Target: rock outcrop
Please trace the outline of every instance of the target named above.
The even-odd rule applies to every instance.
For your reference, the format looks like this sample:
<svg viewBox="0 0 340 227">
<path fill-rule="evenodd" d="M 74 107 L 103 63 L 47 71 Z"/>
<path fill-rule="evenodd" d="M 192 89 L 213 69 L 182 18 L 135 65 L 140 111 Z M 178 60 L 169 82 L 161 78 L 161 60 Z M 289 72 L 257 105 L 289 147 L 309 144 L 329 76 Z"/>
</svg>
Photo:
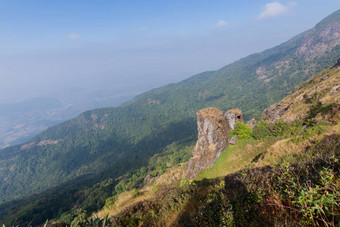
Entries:
<svg viewBox="0 0 340 227">
<path fill-rule="evenodd" d="M 195 175 L 205 168 L 211 168 L 214 164 L 218 158 L 220 154 L 228 145 L 229 130 L 229 126 L 227 121 L 222 115 L 222 111 L 216 108 L 207 108 L 201 110 L 197 112 L 197 116 L 198 138 L 196 145 L 193 151 L 193 157 L 189 160 L 187 174 L 189 179 L 193 179 Z"/>
<path fill-rule="evenodd" d="M 254 128 L 257 122 L 258 121 L 254 118 L 252 118 L 252 119 L 246 122 L 246 125 L 250 127 L 252 130 Z"/>
<path fill-rule="evenodd" d="M 238 139 L 238 137 L 236 134 L 235 136 L 231 138 L 229 143 L 232 145 L 235 145 Z"/>
<path fill-rule="evenodd" d="M 319 119 L 317 121 L 334 119 L 334 116 L 339 115 L 340 105 L 340 65 L 328 70 L 320 72 L 305 82 L 296 87 L 295 90 L 279 102 L 272 105 L 264 111 L 262 119 L 270 123 L 274 123 L 280 120 L 287 122 L 292 122 L 298 120 L 303 120 L 310 116 L 311 116 L 311 108 L 313 107 L 314 116 L 312 117 Z M 323 105 L 328 106 L 327 110 L 322 108 Z"/>
<path fill-rule="evenodd" d="M 236 123 L 239 122 L 243 122 L 243 115 L 241 110 L 237 109 L 229 109 L 231 110 L 227 110 L 224 116 L 224 117 L 227 121 L 228 122 L 229 128 L 234 129 Z"/>
</svg>

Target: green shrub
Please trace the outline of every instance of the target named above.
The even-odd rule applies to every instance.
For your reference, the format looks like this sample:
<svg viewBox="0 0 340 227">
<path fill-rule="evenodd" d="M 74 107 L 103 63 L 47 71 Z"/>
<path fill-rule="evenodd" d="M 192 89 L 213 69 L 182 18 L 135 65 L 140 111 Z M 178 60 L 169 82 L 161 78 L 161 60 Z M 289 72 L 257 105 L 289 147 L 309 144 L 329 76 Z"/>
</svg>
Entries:
<svg viewBox="0 0 340 227">
<path fill-rule="evenodd" d="M 234 130 L 232 130 L 232 134 L 236 135 L 240 138 L 238 139 L 248 139 L 252 137 L 252 131 L 249 126 L 248 126 L 245 124 L 241 122 L 237 122 L 235 126 Z"/>
<path fill-rule="evenodd" d="M 258 122 L 253 129 L 252 136 L 257 140 L 261 140 L 266 139 L 270 137 L 270 130 L 268 128 L 269 123 L 265 121 L 261 121 L 263 122 Z"/>
<path fill-rule="evenodd" d="M 113 196 L 108 198 L 107 198 L 105 202 L 104 208 L 110 208 L 114 207 L 114 205 L 117 200 L 117 196 Z"/>
<path fill-rule="evenodd" d="M 315 135 L 319 135 L 325 131 L 327 127 L 327 122 L 321 121 L 310 127 L 306 127 L 305 129 L 301 130 L 299 134 L 297 136 L 293 137 L 292 142 L 293 142 L 297 143 L 302 141 L 306 139 Z"/>
<path fill-rule="evenodd" d="M 73 221 L 74 217 L 74 215 L 72 213 L 68 212 L 64 213 L 63 213 L 59 219 L 58 220 L 58 221 L 66 223 L 71 223 Z"/>
<path fill-rule="evenodd" d="M 84 226 L 88 223 L 87 222 L 88 215 L 86 211 L 81 209 L 78 209 L 77 211 L 77 215 L 74 219 L 71 224 L 73 226 Z"/>
<path fill-rule="evenodd" d="M 310 109 L 308 113 L 308 115 L 306 119 L 305 120 L 304 124 L 308 126 L 312 126 L 318 122 L 315 119 L 315 118 L 318 114 L 322 114 L 322 115 L 326 114 L 332 110 L 333 105 L 328 103 L 322 104 L 321 102 L 317 102 L 313 104 L 313 105 Z"/>
<path fill-rule="evenodd" d="M 133 189 L 132 194 L 133 197 L 136 197 L 140 194 L 138 189 L 134 188 L 136 189 Z"/>
<path fill-rule="evenodd" d="M 281 120 L 279 120 L 279 121 L 273 124 L 271 128 L 271 134 L 276 137 L 279 136 L 283 136 L 284 134 L 288 129 L 289 128 L 288 123 Z"/>
</svg>

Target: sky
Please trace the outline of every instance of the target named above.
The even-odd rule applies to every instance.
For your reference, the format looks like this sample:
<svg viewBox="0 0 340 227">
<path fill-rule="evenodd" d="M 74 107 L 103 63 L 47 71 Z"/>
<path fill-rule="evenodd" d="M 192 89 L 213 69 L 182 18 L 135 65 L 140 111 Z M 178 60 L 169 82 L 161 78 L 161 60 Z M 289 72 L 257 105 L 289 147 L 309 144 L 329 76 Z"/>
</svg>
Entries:
<svg viewBox="0 0 340 227">
<path fill-rule="evenodd" d="M 280 0 L 276 1 L 254 0 L 185 0 L 96 0 L 0 0 L 0 103 L 10 103 L 40 96 L 47 96 L 65 89 L 81 88 L 92 89 L 110 89 L 114 92 L 140 92 L 169 83 L 178 82 L 200 72 L 218 69 L 243 57 L 275 46 L 312 27 L 323 18 L 340 8 L 340 0 Z"/>
</svg>

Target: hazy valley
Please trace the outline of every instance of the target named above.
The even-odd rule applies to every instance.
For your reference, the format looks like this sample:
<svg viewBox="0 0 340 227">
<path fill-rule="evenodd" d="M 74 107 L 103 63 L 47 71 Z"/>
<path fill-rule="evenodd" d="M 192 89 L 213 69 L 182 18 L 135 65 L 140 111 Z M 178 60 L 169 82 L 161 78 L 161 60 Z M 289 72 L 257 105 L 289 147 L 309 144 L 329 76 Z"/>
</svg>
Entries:
<svg viewBox="0 0 340 227">
<path fill-rule="evenodd" d="M 137 91 L 119 91 L 119 89 L 115 90 L 96 90 L 76 88 L 72 89 L 66 89 L 60 94 L 52 94 L 48 97 L 40 97 L 15 103 L 0 105 L 0 148 L 4 148 L 13 145 L 24 143 L 34 136 L 50 127 L 69 119 L 73 118 L 85 111 L 90 109 L 117 106 L 127 101 L 141 92 Z"/>
</svg>

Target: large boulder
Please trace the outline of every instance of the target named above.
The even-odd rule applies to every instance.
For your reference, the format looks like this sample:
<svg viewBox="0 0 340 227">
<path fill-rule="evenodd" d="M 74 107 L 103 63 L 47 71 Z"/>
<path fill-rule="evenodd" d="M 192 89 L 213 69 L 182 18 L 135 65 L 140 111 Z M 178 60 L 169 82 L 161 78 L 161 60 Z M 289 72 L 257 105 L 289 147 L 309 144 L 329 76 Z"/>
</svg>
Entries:
<svg viewBox="0 0 340 227">
<path fill-rule="evenodd" d="M 227 121 L 230 128 L 233 130 L 237 122 L 243 122 L 243 115 L 241 110 L 239 109 L 229 109 L 231 110 L 227 110 L 224 116 L 224 117 Z"/>
<path fill-rule="evenodd" d="M 198 138 L 196 145 L 193 151 L 193 157 L 189 160 L 187 174 L 189 179 L 193 179 L 197 173 L 206 168 L 211 168 L 219 157 L 221 152 L 228 146 L 229 128 L 228 122 L 222 115 L 222 111 L 216 108 L 207 108 L 201 110 L 197 112 L 197 116 Z"/>
</svg>

